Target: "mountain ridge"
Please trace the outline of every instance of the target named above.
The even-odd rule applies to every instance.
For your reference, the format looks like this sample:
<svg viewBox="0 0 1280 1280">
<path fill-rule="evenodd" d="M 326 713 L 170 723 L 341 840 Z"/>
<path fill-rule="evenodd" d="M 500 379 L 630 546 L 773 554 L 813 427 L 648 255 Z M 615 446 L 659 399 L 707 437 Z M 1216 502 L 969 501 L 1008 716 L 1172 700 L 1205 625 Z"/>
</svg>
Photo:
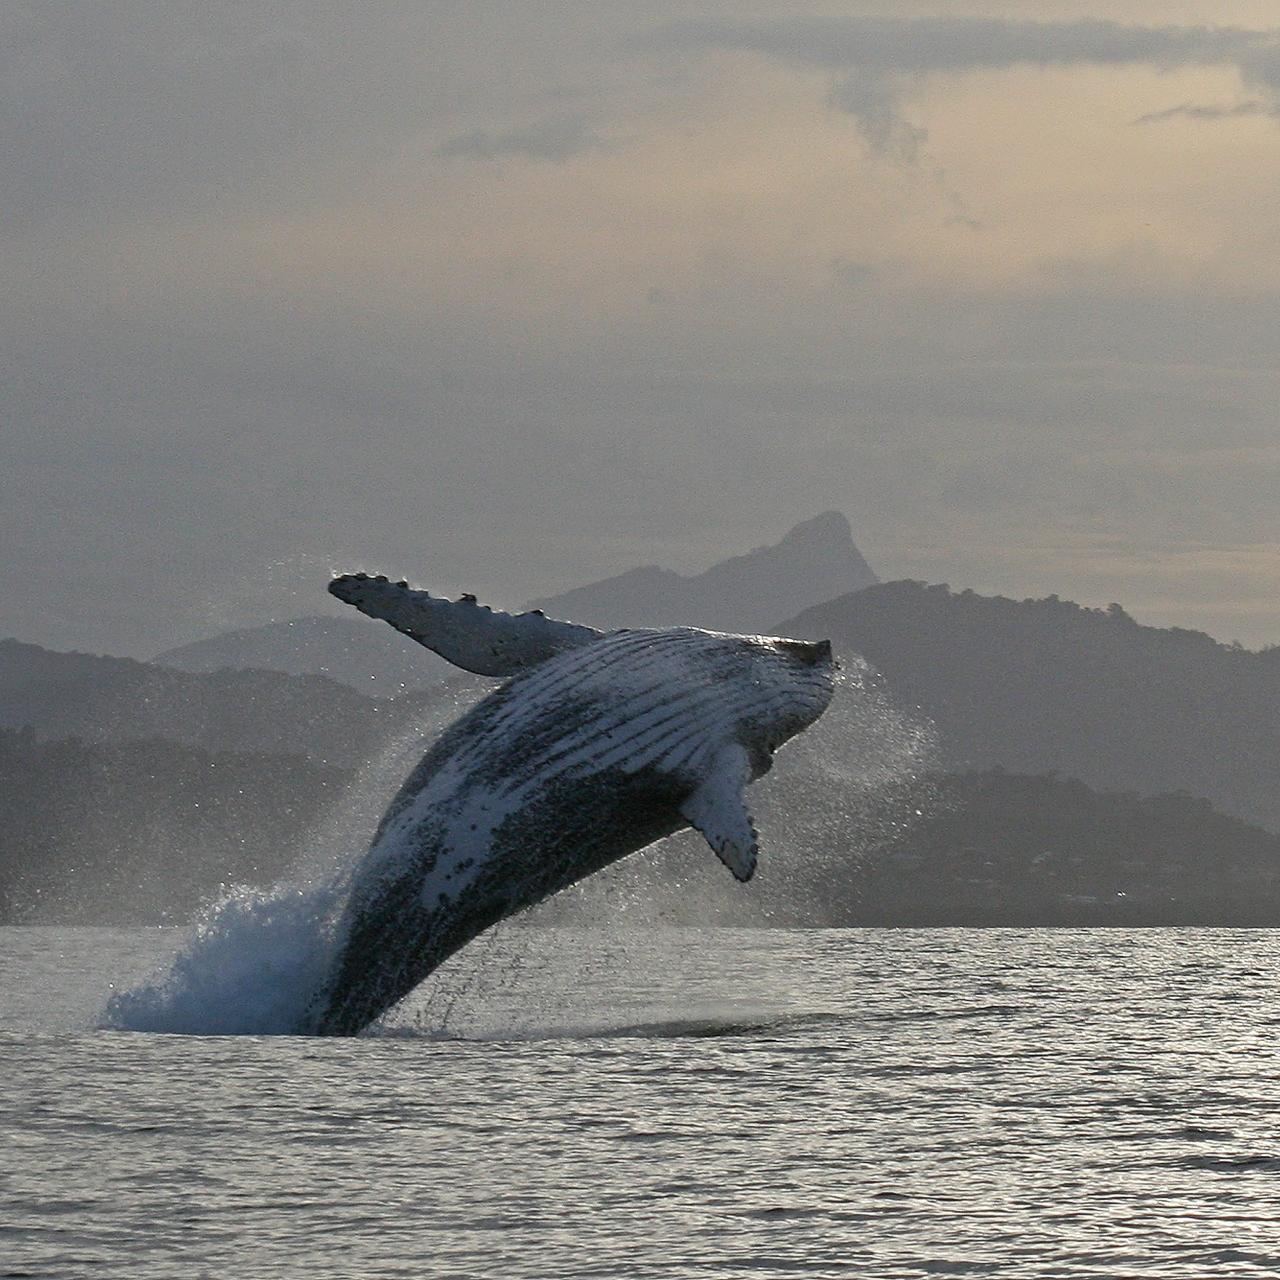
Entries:
<svg viewBox="0 0 1280 1280">
<path fill-rule="evenodd" d="M 412 701 L 375 700 L 321 675 L 296 675 L 252 669 L 193 674 L 128 658 L 53 651 L 12 639 L 0 640 L 0 725 L 15 728 L 30 725 L 43 740 L 75 737 L 92 742 L 162 739 L 215 751 L 257 751 L 304 754 L 319 762 L 354 765 L 375 749 L 380 738 L 413 712 Z"/>
<path fill-rule="evenodd" d="M 832 639 L 841 654 L 861 654 L 873 667 L 866 695 L 839 703 L 785 755 L 758 799 L 762 830 L 776 823 L 780 888 L 807 885 L 809 919 L 836 923 L 1264 923 L 1280 920 L 1280 880 L 1268 871 L 1274 839 L 1242 834 L 1226 818 L 1280 831 L 1280 647 L 1251 651 L 1191 630 L 1142 626 L 1117 605 L 1097 610 L 1055 597 L 1018 601 L 903 580 L 869 586 L 808 608 L 770 630 Z M 377 810 L 431 732 L 456 716 L 488 683 L 461 679 L 433 691 L 377 701 L 327 678 L 242 670 L 189 674 L 128 659 L 52 651 L 0 640 L 0 716 L 13 770 L 9 820 L 31 858 L 44 859 L 41 804 L 75 816 L 66 796 L 105 797 L 112 821 L 87 813 L 82 831 L 70 817 L 58 828 L 66 854 L 120 860 L 131 846 L 127 831 L 155 845 L 144 857 L 157 867 L 178 843 L 229 860 L 225 873 L 240 875 L 239 853 L 262 860 L 286 828 L 271 825 L 268 839 L 239 827 L 290 803 L 299 815 L 329 796 L 347 813 L 362 804 Z M 896 790 L 892 778 L 920 772 L 987 771 L 961 787 L 965 809 L 985 816 L 952 821 Z M 876 842 L 887 831 L 906 858 L 887 854 L 836 916 L 813 915 L 827 887 L 847 883 L 846 861 L 879 858 Z M 916 753 L 892 742 L 920 718 L 932 723 L 937 747 Z M 1054 906 L 1037 886 L 1041 854 L 1053 849 Z M 1073 790 L 1075 781 L 1098 792 L 1132 791 L 1122 803 Z M 1179 852 L 1170 841 L 1182 827 L 1201 833 Z M 669 853 L 673 867 L 698 843 L 691 837 Z M 369 763 L 381 755 L 380 780 L 371 790 Z M 202 753 L 262 753 L 257 762 Z M 1251 877 L 1258 878 L 1258 910 L 1248 908 Z M 1214 906 L 1218 870 L 1230 880 Z M 911 876 L 919 901 L 897 883 Z M 1180 881 L 1176 903 L 1161 886 Z M 148 813 L 163 813 L 156 835 Z"/>
<path fill-rule="evenodd" d="M 894 703 L 931 719 L 938 731 L 938 767 L 954 769 L 1004 768 L 1028 775 L 1055 771 L 1103 789 L 1130 789 L 1149 795 L 1183 790 L 1207 798 L 1228 814 L 1280 831 L 1280 649 L 1246 650 L 1185 629 L 1144 627 L 1117 605 L 1095 610 L 1056 597 L 1018 601 L 905 580 L 873 586 L 803 611 L 781 624 L 790 633 L 829 637 L 839 652 L 858 654 L 874 667 Z"/>
<path fill-rule="evenodd" d="M 847 517 L 831 510 L 793 526 L 780 541 L 719 561 L 703 572 L 688 576 L 657 566 L 644 566 L 528 604 L 553 616 L 601 627 L 692 625 L 730 632 L 761 632 L 783 615 L 879 580 L 854 544 Z M 159 665 L 196 673 L 252 668 L 328 676 L 370 696 L 392 696 L 438 686 L 455 671 L 444 660 L 387 626 L 354 616 L 298 618 L 227 632 L 162 652 L 151 661 Z"/>
<path fill-rule="evenodd" d="M 560 594 L 533 601 L 529 607 L 541 609 L 549 615 L 604 628 L 687 625 L 748 634 L 765 632 L 773 621 L 809 604 L 869 586 L 879 581 L 856 546 L 846 516 L 830 510 L 794 526 L 780 541 L 718 562 L 699 574 L 683 575 L 655 566 L 640 567 Z"/>
</svg>

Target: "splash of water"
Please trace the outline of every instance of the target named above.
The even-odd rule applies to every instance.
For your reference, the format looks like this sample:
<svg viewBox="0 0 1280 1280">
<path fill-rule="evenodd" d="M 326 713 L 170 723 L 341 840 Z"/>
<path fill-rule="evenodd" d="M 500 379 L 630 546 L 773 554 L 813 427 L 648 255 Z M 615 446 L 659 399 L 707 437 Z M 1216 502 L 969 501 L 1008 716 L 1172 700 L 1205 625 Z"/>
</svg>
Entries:
<svg viewBox="0 0 1280 1280">
<path fill-rule="evenodd" d="M 315 887 L 261 891 L 238 887 L 207 909 L 164 977 L 111 997 L 104 1022 L 111 1029 L 188 1034 L 287 1034 L 294 1031 L 331 967 L 335 947 L 333 917 L 341 895 L 337 881 Z"/>
<path fill-rule="evenodd" d="M 821 886 L 840 879 L 836 864 L 868 857 L 901 840 L 921 816 L 929 801 L 920 783 L 938 746 L 935 726 L 918 714 L 910 714 L 895 704 L 885 690 L 879 673 L 862 659 L 844 655 L 835 697 L 827 714 L 797 742 L 794 750 L 779 757 L 777 784 L 761 814 L 762 835 L 776 838 L 784 851 L 784 865 L 790 883 Z"/>
<path fill-rule="evenodd" d="M 237 886 L 204 910 L 191 931 L 185 931 L 163 970 L 138 986 L 111 996 L 101 1022 L 112 1029 L 183 1034 L 289 1034 L 297 1031 L 332 968 L 340 947 L 340 918 L 358 858 L 390 796 L 424 748 L 424 742 L 483 693 L 481 685 L 461 683 L 430 704 L 428 721 L 393 737 L 360 773 L 335 807 L 305 841 L 292 878 L 268 890 Z"/>
</svg>

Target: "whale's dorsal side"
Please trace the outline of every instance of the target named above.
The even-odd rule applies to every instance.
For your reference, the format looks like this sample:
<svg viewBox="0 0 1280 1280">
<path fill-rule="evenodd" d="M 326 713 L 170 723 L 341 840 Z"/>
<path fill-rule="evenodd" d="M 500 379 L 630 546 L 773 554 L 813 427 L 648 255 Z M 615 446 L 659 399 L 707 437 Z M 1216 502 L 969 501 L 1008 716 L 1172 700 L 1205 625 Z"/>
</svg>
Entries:
<svg viewBox="0 0 1280 1280">
<path fill-rule="evenodd" d="M 329 592 L 371 617 L 382 620 L 460 668 L 479 675 L 508 677 L 559 654 L 601 638 L 603 633 L 586 626 L 551 619 L 538 612 L 513 615 L 480 605 L 469 595 L 456 602 L 432 596 L 427 592 L 389 581 L 384 577 L 358 573 L 341 575 L 329 583 Z"/>
<path fill-rule="evenodd" d="M 707 773 L 680 807 L 681 815 L 704 836 L 713 850 L 740 883 L 750 880 L 756 870 L 758 838 L 745 798 L 745 788 L 751 777 L 750 759 L 746 748 L 735 742 L 723 747 L 715 756 Z"/>
</svg>

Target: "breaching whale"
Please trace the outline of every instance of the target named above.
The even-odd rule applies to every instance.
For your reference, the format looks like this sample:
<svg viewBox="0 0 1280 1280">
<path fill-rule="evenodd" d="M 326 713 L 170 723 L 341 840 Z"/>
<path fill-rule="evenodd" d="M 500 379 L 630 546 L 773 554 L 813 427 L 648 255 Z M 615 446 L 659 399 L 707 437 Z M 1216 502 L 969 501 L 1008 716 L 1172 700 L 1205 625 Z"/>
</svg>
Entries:
<svg viewBox="0 0 1280 1280">
<path fill-rule="evenodd" d="M 334 966 L 298 1031 L 326 1035 L 354 1035 L 400 1000 L 444 960 L 497 921 L 688 825 L 698 829 L 736 878 L 748 881 L 756 866 L 757 838 L 743 789 L 770 768 L 777 747 L 819 718 L 833 696 L 834 666 L 830 643 L 723 634 L 686 627 L 605 632 L 532 613 L 512 615 L 490 610 L 468 595 L 454 603 L 379 577 L 348 573 L 330 583 L 332 594 L 413 638 L 466 671 L 510 678 L 440 735 L 394 797 L 353 877 L 342 917 Z"/>
</svg>

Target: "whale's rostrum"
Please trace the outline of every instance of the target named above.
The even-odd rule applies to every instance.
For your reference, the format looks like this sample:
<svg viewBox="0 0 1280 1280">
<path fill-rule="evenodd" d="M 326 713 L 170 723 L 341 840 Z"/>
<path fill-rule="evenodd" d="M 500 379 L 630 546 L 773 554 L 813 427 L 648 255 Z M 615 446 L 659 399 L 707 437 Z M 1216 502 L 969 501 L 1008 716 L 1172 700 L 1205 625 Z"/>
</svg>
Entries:
<svg viewBox="0 0 1280 1280">
<path fill-rule="evenodd" d="M 736 878 L 748 881 L 756 868 L 757 839 L 744 794 L 746 785 L 768 771 L 777 747 L 821 716 L 833 692 L 834 665 L 829 642 L 728 635 L 684 627 L 604 632 L 531 614 L 511 615 L 488 610 L 467 596 L 457 604 L 368 575 L 343 575 L 329 586 L 335 595 L 378 617 L 467 670 L 511 677 L 438 737 L 393 799 L 352 879 L 334 969 L 298 1031 L 335 1035 L 354 1035 L 410 992 L 434 968 L 492 924 L 687 825 L 698 829 Z"/>
</svg>

